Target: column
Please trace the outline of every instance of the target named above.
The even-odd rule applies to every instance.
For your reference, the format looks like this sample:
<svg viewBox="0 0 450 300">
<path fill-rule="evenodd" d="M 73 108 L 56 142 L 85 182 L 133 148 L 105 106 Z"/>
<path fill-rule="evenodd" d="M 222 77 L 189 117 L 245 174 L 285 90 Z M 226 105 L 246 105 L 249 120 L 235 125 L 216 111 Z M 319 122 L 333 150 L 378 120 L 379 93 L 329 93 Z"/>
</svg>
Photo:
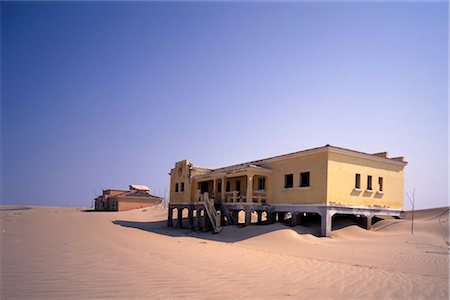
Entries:
<svg viewBox="0 0 450 300">
<path fill-rule="evenodd" d="M 169 205 L 168 213 L 168 217 L 167 226 L 169 227 L 173 227 L 173 208 Z"/>
<path fill-rule="evenodd" d="M 177 226 L 178 228 L 182 228 L 182 214 L 183 208 L 178 208 L 177 210 L 178 214 L 177 219 Z"/>
<path fill-rule="evenodd" d="M 272 224 L 275 223 L 276 219 L 276 213 L 274 212 L 267 211 L 267 222 L 268 224 Z"/>
<path fill-rule="evenodd" d="M 284 212 L 278 212 L 278 222 L 284 222 L 285 217 L 286 213 Z"/>
<path fill-rule="evenodd" d="M 251 224 L 251 210 L 245 210 L 245 225 L 247 226 Z"/>
<path fill-rule="evenodd" d="M 205 227 L 205 231 L 207 231 L 211 228 L 212 228 L 211 222 L 205 209 L 204 212 L 204 218 L 203 216 L 205 226 L 203 227 Z"/>
<path fill-rule="evenodd" d="M 201 211 L 203 211 L 199 208 L 197 208 L 196 218 L 197 220 L 196 219 L 197 225 L 197 230 L 201 231 L 202 229 Z"/>
<path fill-rule="evenodd" d="M 257 211 L 257 224 L 261 224 L 262 222 L 262 215 L 263 211 Z"/>
<path fill-rule="evenodd" d="M 365 216 L 365 220 L 364 224 L 365 229 L 369 230 L 371 229 L 373 216 L 372 214 L 365 214 L 367 215 L 363 215 Z"/>
<path fill-rule="evenodd" d="M 253 174 L 249 172 L 248 171 L 247 180 L 247 185 L 246 198 L 246 202 L 248 203 L 252 203 L 253 201 Z"/>
<path fill-rule="evenodd" d="M 206 229 L 206 212 L 203 208 L 201 211 L 203 212 L 203 217 L 201 214 L 200 216 L 200 229 L 201 231 L 205 231 Z"/>
<path fill-rule="evenodd" d="M 235 219 L 234 217 L 234 221 L 235 225 L 238 225 L 239 223 L 239 210 L 234 210 L 233 212 Z"/>
<path fill-rule="evenodd" d="M 297 222 L 297 217 L 299 213 L 291 212 L 291 217 L 292 215 L 291 222 L 291 226 L 294 226 L 298 225 Z"/>
<path fill-rule="evenodd" d="M 296 216 L 296 224 L 298 225 L 302 225 L 302 223 L 303 213 L 297 213 Z"/>
<path fill-rule="evenodd" d="M 198 209 L 196 208 L 191 209 L 193 210 L 192 215 L 192 229 L 193 231 L 197 231 L 198 229 Z M 195 215 L 194 217 L 194 213 L 195 211 Z"/>
<path fill-rule="evenodd" d="M 331 236 L 332 222 L 332 215 L 333 215 L 328 209 L 324 209 L 320 215 L 321 215 L 321 236 L 325 237 L 329 237 Z"/>
<path fill-rule="evenodd" d="M 222 177 L 221 186 L 221 190 L 222 202 L 226 202 L 226 177 Z"/>
<path fill-rule="evenodd" d="M 194 225 L 193 227 L 194 220 L 193 215 L 193 208 L 191 207 L 189 208 L 188 209 L 188 220 L 189 228 L 192 229 L 193 229 Z"/>
<path fill-rule="evenodd" d="M 219 201 L 217 193 L 217 181 L 215 177 L 213 180 L 213 198 L 215 203 Z"/>
</svg>

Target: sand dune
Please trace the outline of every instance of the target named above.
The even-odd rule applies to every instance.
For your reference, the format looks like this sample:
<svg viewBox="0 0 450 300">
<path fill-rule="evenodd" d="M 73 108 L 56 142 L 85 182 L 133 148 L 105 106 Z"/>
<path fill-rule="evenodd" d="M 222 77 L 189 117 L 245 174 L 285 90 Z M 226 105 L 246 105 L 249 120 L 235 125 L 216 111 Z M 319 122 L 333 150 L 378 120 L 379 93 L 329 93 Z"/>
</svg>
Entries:
<svg viewBox="0 0 450 300">
<path fill-rule="evenodd" d="M 167 228 L 165 224 L 167 210 L 161 205 L 127 212 L 84 212 L 78 209 L 54 207 L 1 207 L 1 288 L 0 295 L 2 299 L 95 298 L 274 298 L 346 298 L 449 299 L 449 211 L 447 207 L 415 212 L 414 236 L 410 232 L 410 220 L 385 219 L 375 223 L 370 231 L 362 229 L 346 218 L 337 220 L 331 238 L 321 238 L 314 235 L 318 231 L 317 224 L 291 227 L 281 224 L 225 227 L 221 234 L 197 233 L 185 229 Z"/>
</svg>

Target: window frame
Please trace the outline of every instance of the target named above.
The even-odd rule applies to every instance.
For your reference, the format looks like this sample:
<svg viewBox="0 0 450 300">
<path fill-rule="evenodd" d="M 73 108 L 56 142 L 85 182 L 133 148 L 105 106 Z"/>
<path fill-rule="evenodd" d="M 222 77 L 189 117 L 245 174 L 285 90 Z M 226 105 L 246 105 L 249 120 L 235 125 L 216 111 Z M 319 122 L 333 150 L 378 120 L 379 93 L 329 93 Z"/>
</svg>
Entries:
<svg viewBox="0 0 450 300">
<path fill-rule="evenodd" d="M 175 183 L 175 192 L 178 193 L 179 191 L 179 184 L 177 183 Z"/>
<path fill-rule="evenodd" d="M 378 177 L 379 191 L 380 192 L 384 192 L 384 186 L 383 177 Z"/>
<path fill-rule="evenodd" d="M 304 188 L 312 186 L 310 184 L 310 171 L 305 171 L 307 172 L 301 172 L 300 174 L 300 178 L 299 187 Z M 305 175 L 307 175 L 307 181 L 305 184 L 303 181 L 304 178 L 302 177 Z"/>
<path fill-rule="evenodd" d="M 185 184 L 186 183 L 182 182 L 180 184 L 180 192 L 184 192 L 185 188 Z"/>
<path fill-rule="evenodd" d="M 368 175 L 367 178 L 367 190 L 369 191 L 373 191 L 372 182 L 372 175 Z"/>
<path fill-rule="evenodd" d="M 293 188 L 294 184 L 294 174 L 292 173 L 288 174 L 285 174 L 284 179 L 284 188 L 286 189 Z M 288 178 L 290 178 L 290 183 L 288 186 Z"/>
<path fill-rule="evenodd" d="M 361 189 L 361 174 L 359 173 L 355 173 L 355 189 L 359 189 L 357 190 Z"/>
<path fill-rule="evenodd" d="M 265 190 L 265 177 L 259 177 L 258 180 L 258 190 Z"/>
</svg>

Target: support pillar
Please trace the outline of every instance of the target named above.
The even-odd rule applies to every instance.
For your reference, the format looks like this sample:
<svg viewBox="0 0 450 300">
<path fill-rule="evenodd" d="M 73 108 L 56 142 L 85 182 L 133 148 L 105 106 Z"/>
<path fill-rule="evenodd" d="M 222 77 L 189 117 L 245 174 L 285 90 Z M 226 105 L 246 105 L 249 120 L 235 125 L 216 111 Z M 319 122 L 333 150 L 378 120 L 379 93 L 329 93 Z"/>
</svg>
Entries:
<svg viewBox="0 0 450 300">
<path fill-rule="evenodd" d="M 197 231 L 198 229 L 198 219 L 197 221 L 198 213 L 198 209 L 194 208 L 191 210 L 193 210 L 192 215 L 192 229 L 193 231 Z M 194 213 L 195 211 L 195 215 L 194 217 Z"/>
<path fill-rule="evenodd" d="M 226 202 L 227 201 L 226 196 L 226 177 L 223 177 L 221 183 L 221 199 L 222 197 L 221 201 L 223 202 Z"/>
<path fill-rule="evenodd" d="M 188 220 L 189 228 L 192 229 L 193 229 L 194 225 L 194 219 L 193 212 L 193 208 L 188 208 Z"/>
<path fill-rule="evenodd" d="M 206 211 L 202 209 L 201 211 L 203 212 L 203 217 L 201 214 L 200 217 L 200 229 L 201 231 L 205 231 L 206 229 Z"/>
<path fill-rule="evenodd" d="M 257 224 L 261 224 L 262 222 L 262 214 L 263 212 L 261 211 L 257 211 Z"/>
<path fill-rule="evenodd" d="M 239 210 L 235 210 L 234 212 L 233 210 L 234 216 L 234 225 L 238 225 L 239 223 Z"/>
<path fill-rule="evenodd" d="M 268 224 L 272 224 L 275 223 L 276 219 L 276 213 L 272 212 L 269 212 L 268 210 L 267 215 L 267 222 Z"/>
<path fill-rule="evenodd" d="M 178 228 L 182 228 L 182 214 L 183 208 L 177 208 L 177 226 Z"/>
<path fill-rule="evenodd" d="M 278 222 L 284 222 L 285 217 L 286 213 L 284 212 L 279 212 L 277 213 L 278 215 Z"/>
<path fill-rule="evenodd" d="M 173 208 L 169 206 L 168 213 L 168 217 L 167 226 L 169 227 L 173 227 Z"/>
<path fill-rule="evenodd" d="M 252 203 L 253 201 L 253 174 L 249 172 L 247 176 L 247 185 L 246 198 L 246 202 L 248 203 Z"/>
<path fill-rule="evenodd" d="M 332 216 L 334 213 L 332 214 L 328 209 L 324 209 L 320 215 L 321 215 L 321 236 L 325 237 L 329 237 L 331 236 L 332 222 Z"/>
<path fill-rule="evenodd" d="M 211 224 L 211 223 L 207 214 L 206 210 L 204 210 L 204 217 L 203 215 L 204 222 L 205 226 L 204 224 L 205 231 L 207 231 L 212 227 Z"/>
<path fill-rule="evenodd" d="M 217 185 L 217 181 L 215 177 L 213 180 L 213 191 L 212 191 L 213 193 L 212 198 L 213 198 L 215 203 L 219 202 L 218 201 Z"/>
<path fill-rule="evenodd" d="M 371 229 L 373 216 L 371 214 L 367 214 L 366 216 L 365 214 L 364 227 L 365 229 L 369 230 Z"/>
<path fill-rule="evenodd" d="M 302 225 L 303 221 L 302 223 L 303 219 L 303 213 L 297 213 L 296 216 L 296 224 L 298 225 Z"/>
<path fill-rule="evenodd" d="M 202 211 L 201 209 L 197 209 L 196 217 L 197 229 L 200 231 L 202 231 L 202 222 L 201 211 Z"/>
<path fill-rule="evenodd" d="M 295 213 L 291 212 L 291 217 L 292 215 L 291 222 L 291 226 L 294 226 L 298 225 L 297 222 L 297 218 L 299 214 L 300 213 Z"/>
<path fill-rule="evenodd" d="M 245 225 L 247 226 L 251 224 L 251 210 L 245 210 Z"/>
</svg>

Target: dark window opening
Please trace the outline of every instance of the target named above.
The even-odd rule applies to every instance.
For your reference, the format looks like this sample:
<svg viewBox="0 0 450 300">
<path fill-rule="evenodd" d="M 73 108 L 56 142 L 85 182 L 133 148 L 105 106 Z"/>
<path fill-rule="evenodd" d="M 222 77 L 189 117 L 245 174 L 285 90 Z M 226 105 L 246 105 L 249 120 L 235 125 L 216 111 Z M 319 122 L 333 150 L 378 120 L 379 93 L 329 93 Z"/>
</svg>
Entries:
<svg viewBox="0 0 450 300">
<path fill-rule="evenodd" d="M 292 188 L 293 186 L 293 174 L 286 174 L 285 177 L 285 183 L 284 187 L 287 188 Z"/>
<path fill-rule="evenodd" d="M 183 181 L 180 185 L 180 191 L 183 192 L 184 192 L 184 183 Z"/>
<path fill-rule="evenodd" d="M 201 182 L 200 185 L 200 191 L 202 195 L 203 193 L 208 192 L 208 182 Z"/>
<path fill-rule="evenodd" d="M 356 174 L 355 179 L 355 187 L 356 189 L 360 189 L 360 178 L 361 180 L 360 176 L 361 178 L 360 174 Z"/>
<path fill-rule="evenodd" d="M 258 189 L 260 190 L 264 190 L 265 188 L 265 177 L 260 177 L 258 180 Z"/>
<path fill-rule="evenodd" d="M 217 192 L 220 193 L 221 193 L 222 183 L 221 181 L 218 181 Z"/>
<path fill-rule="evenodd" d="M 310 172 L 304 172 L 300 173 L 300 187 L 306 187 L 310 186 Z"/>
<path fill-rule="evenodd" d="M 175 186 L 175 192 L 178 192 L 179 188 L 178 183 L 176 183 Z"/>
<path fill-rule="evenodd" d="M 372 176 L 369 175 L 367 178 L 367 190 L 372 190 Z"/>
<path fill-rule="evenodd" d="M 380 176 L 378 182 L 379 180 L 379 191 L 382 192 L 383 190 L 383 178 L 381 177 Z"/>
<path fill-rule="evenodd" d="M 231 184 L 230 181 L 227 181 L 226 184 L 226 192 L 230 192 L 231 188 Z"/>
<path fill-rule="evenodd" d="M 241 184 L 240 180 L 237 180 L 235 183 L 235 190 L 239 192 L 240 192 L 241 188 Z"/>
</svg>

